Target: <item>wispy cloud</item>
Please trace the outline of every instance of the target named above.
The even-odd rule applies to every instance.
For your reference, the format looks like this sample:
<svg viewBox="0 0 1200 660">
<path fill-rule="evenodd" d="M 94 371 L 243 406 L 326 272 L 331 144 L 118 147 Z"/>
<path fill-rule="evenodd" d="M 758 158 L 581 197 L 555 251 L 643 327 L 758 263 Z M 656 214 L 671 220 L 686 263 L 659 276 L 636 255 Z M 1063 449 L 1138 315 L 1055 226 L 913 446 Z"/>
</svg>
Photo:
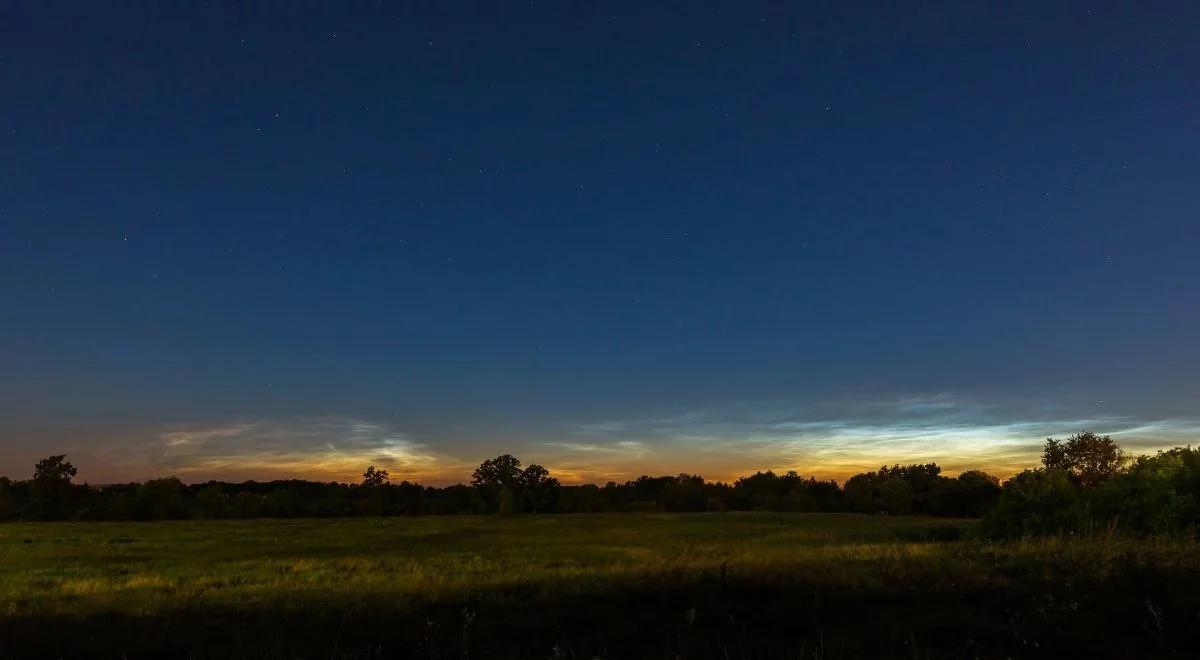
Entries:
<svg viewBox="0 0 1200 660">
<path fill-rule="evenodd" d="M 556 477 L 568 483 L 603 482 L 627 478 L 634 466 L 640 464 L 650 453 L 650 448 L 645 442 L 634 440 L 615 440 L 611 441 L 588 442 L 562 441 L 543 443 L 541 453 Z M 613 425 L 602 425 L 601 428 L 611 432 L 624 431 Z"/>
<path fill-rule="evenodd" d="M 460 461 L 413 440 L 400 431 L 378 423 L 347 418 L 310 418 L 287 420 L 260 420 L 214 425 L 178 425 L 152 433 L 142 441 L 113 448 L 107 455 L 97 457 L 106 462 L 109 469 L 148 476 L 172 474 L 191 480 L 214 478 L 246 478 L 261 479 L 297 477 L 352 481 L 368 463 L 390 470 L 395 478 L 419 479 L 428 482 L 455 479 L 464 468 Z"/>
<path fill-rule="evenodd" d="M 1037 463 L 1044 438 L 1069 434 L 1085 429 L 1112 434 L 1134 451 L 1147 451 L 1200 439 L 1200 421 L 1188 419 L 1144 419 L 1123 415 L 1071 415 L 1060 409 L 1017 402 L 984 402 L 963 400 L 945 393 L 863 401 L 824 401 L 793 405 L 777 402 L 746 402 L 666 416 L 568 424 L 567 432 L 576 451 L 619 453 L 620 443 L 639 442 L 639 463 L 683 464 L 677 457 L 691 457 L 691 464 L 720 471 L 723 478 L 752 468 L 793 469 L 809 474 L 839 478 L 889 462 L 936 461 L 951 473 L 980 467 L 1005 476 Z"/>
<path fill-rule="evenodd" d="M 553 442 L 544 443 L 548 447 L 570 453 L 593 455 L 603 455 L 627 457 L 640 457 L 648 451 L 645 443 L 636 441 L 622 440 L 609 444 L 587 443 Z"/>
<path fill-rule="evenodd" d="M 887 463 L 936 461 L 949 473 L 980 467 L 1003 477 L 1038 463 L 1042 441 L 1087 429 L 1115 435 L 1128 450 L 1140 453 L 1200 441 L 1200 420 L 1189 418 L 1148 418 L 1097 407 L 1087 410 L 1019 401 L 984 401 L 939 393 L 864 400 L 830 400 L 737 402 L 661 414 L 565 422 L 556 431 L 541 428 L 501 441 L 484 433 L 438 444 L 411 436 L 399 427 L 376 421 L 347 417 L 230 420 L 224 423 L 182 423 L 115 431 L 111 435 L 87 437 L 63 448 L 80 467 L 83 477 L 96 482 L 176 475 L 187 480 L 303 478 L 325 480 L 357 480 L 365 466 L 373 464 L 390 471 L 394 478 L 439 484 L 463 482 L 482 458 L 505 452 L 545 465 L 556 476 L 568 483 L 622 481 L 642 474 L 699 473 L 711 479 L 730 479 L 759 469 L 790 470 L 836 480 Z M 33 449 L 8 461 L 23 469 L 37 458 Z"/>
</svg>

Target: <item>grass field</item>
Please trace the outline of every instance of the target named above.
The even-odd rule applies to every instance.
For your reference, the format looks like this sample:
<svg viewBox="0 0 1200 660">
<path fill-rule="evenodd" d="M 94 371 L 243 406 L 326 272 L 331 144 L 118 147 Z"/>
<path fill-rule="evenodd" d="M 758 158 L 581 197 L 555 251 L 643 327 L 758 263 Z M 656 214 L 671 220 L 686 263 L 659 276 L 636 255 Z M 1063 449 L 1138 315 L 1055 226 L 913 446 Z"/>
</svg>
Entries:
<svg viewBox="0 0 1200 660">
<path fill-rule="evenodd" d="M 729 514 L 655 515 L 620 514 L 522 517 L 443 517 L 286 521 L 282 520 L 144 523 L 41 523 L 0 525 L 0 655 L 7 657 L 578 657 L 969 657 L 1054 656 L 1070 652 L 1110 657 L 1191 655 L 1200 647 L 1200 547 L 1186 541 L 1064 540 L 991 544 L 970 539 L 973 522 L 841 515 Z"/>
</svg>

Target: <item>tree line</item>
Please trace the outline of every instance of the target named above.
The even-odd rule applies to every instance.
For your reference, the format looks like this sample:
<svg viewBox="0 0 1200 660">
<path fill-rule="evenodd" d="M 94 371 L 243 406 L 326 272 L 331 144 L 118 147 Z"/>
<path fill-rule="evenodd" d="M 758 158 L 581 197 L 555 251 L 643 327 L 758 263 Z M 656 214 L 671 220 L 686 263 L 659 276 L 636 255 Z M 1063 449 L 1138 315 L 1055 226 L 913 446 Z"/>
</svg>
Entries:
<svg viewBox="0 0 1200 660">
<path fill-rule="evenodd" d="M 77 471 L 63 454 L 38 461 L 31 479 L 18 481 L 0 477 L 0 520 L 141 520 L 438 515 L 471 514 L 746 511 L 832 512 L 984 518 L 984 533 L 998 537 L 1121 530 L 1142 533 L 1166 533 L 1193 530 L 1200 524 L 1200 451 L 1185 447 L 1131 460 L 1110 437 L 1083 432 L 1063 440 L 1047 439 L 1040 468 L 1027 470 L 1004 482 L 977 469 L 948 478 L 936 463 L 886 466 L 848 478 L 843 484 L 787 472 L 760 471 L 728 483 L 707 481 L 699 475 L 645 476 L 622 483 L 563 485 L 542 465 L 525 465 L 508 453 L 480 463 L 469 484 L 429 487 L 407 481 L 392 482 L 387 471 L 369 466 L 358 484 L 298 480 L 186 483 L 175 477 L 100 486 L 73 483 Z"/>
<path fill-rule="evenodd" d="M 622 483 L 563 485 L 539 464 L 523 465 L 518 458 L 507 454 L 483 461 L 473 473 L 470 483 L 433 488 L 406 481 L 392 482 L 388 471 L 369 465 L 358 483 L 322 482 L 299 480 L 185 483 L 176 477 L 98 486 L 72 482 L 78 471 L 62 454 L 38 461 L 31 479 L 18 481 L 0 477 L 0 520 L 140 520 L 378 516 L 478 514 L 743 511 L 888 513 L 898 515 L 914 513 L 969 517 L 980 516 L 1000 493 L 999 480 L 981 472 L 968 472 L 953 478 L 941 475 L 936 464 L 885 467 L 850 478 L 842 487 L 836 481 L 802 477 L 794 472 L 760 471 L 729 483 L 706 481 L 701 475 L 644 476 Z"/>
</svg>

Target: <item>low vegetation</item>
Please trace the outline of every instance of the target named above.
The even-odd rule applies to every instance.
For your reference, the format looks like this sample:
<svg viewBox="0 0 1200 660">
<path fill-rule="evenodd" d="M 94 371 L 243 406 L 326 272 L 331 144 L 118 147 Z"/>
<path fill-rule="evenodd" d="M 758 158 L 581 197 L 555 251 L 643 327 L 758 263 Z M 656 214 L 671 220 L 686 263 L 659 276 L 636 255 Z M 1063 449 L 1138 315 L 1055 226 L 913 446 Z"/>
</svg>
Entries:
<svg viewBox="0 0 1200 660">
<path fill-rule="evenodd" d="M 677 658 L 1005 657 L 1022 656 L 1162 657 L 1199 651 L 1194 630 L 1200 610 L 1200 554 L 1192 541 L 1160 538 L 1146 541 L 1055 538 L 997 543 L 974 538 L 975 521 L 841 514 L 710 513 L 670 514 L 471 516 L 329 520 L 189 521 L 150 523 L 13 523 L 0 528 L 0 657 L 152 657 Z"/>
</svg>

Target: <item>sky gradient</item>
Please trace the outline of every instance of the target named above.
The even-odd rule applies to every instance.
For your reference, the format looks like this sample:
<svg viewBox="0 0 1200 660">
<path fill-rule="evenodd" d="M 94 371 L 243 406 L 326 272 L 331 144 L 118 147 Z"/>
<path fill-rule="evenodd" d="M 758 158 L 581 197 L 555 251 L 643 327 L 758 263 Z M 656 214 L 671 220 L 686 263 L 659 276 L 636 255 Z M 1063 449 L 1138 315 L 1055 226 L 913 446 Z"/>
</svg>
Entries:
<svg viewBox="0 0 1200 660">
<path fill-rule="evenodd" d="M 1035 463 L 1043 438 L 1091 428 L 1139 452 L 1200 440 L 1200 7 L 1179 3 L 1004 3 L 794 7 L 789 3 L 624 2 L 508 3 L 371 3 L 336 9 L 268 3 L 250 7 L 9 3 L 0 9 L 0 475 L 27 477 L 37 457 L 64 451 L 92 483 L 152 477 L 354 479 L 369 462 L 430 485 L 464 480 L 481 459 L 509 451 L 574 483 L 689 471 L 716 479 L 768 468 L 838 478 L 887 462 L 938 461 L 950 472 L 980 467 L 1004 476 Z"/>
</svg>

